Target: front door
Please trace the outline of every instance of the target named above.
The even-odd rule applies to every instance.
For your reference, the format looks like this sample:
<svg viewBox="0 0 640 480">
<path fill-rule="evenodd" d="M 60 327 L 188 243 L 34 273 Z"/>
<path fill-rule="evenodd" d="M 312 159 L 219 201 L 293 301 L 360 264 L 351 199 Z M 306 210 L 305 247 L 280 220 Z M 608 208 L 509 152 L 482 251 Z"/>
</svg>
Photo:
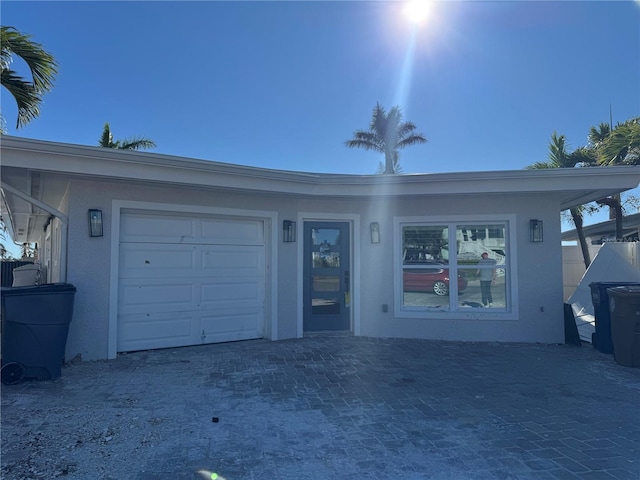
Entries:
<svg viewBox="0 0 640 480">
<path fill-rule="evenodd" d="M 350 260 L 349 223 L 341 222 L 304 222 L 304 332 L 337 331 L 350 331 Z"/>
</svg>

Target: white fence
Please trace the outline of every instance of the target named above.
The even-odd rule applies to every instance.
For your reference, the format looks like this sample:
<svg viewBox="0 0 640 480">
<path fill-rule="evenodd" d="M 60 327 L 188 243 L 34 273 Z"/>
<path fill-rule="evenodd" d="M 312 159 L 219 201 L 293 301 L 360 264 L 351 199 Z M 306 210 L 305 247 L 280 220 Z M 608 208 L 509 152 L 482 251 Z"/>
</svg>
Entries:
<svg viewBox="0 0 640 480">
<path fill-rule="evenodd" d="M 576 321 L 581 339 L 590 341 L 594 326 L 594 309 L 591 297 L 591 289 L 590 284 L 594 282 L 640 282 L 640 242 L 619 242 L 617 243 L 606 243 L 591 250 L 592 260 L 589 268 L 585 270 L 583 258 L 579 246 L 563 247 L 563 256 L 564 294 L 565 302 L 571 305 Z"/>
</svg>

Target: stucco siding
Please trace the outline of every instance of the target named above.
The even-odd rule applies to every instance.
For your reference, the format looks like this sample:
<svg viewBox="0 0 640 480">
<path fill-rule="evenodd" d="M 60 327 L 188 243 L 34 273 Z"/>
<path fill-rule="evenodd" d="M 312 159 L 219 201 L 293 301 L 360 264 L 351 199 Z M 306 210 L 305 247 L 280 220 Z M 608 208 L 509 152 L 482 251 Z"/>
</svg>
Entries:
<svg viewBox="0 0 640 480">
<path fill-rule="evenodd" d="M 283 219 L 297 220 L 300 211 L 310 218 L 329 218 L 349 214 L 359 217 L 359 243 L 353 245 L 352 250 L 359 263 L 353 298 L 358 303 L 359 334 L 367 336 L 421 338 L 471 341 L 563 342 L 562 282 L 560 228 L 558 200 L 552 195 L 505 196 L 498 194 L 482 196 L 443 196 L 436 198 L 375 199 L 316 198 L 207 190 L 200 188 L 177 188 L 137 182 L 98 181 L 75 179 L 71 182 L 69 212 L 69 282 L 77 286 L 75 312 L 67 346 L 67 357 L 72 358 L 78 354 L 84 359 L 107 358 L 108 352 L 110 297 L 114 295 L 110 269 L 113 244 L 110 231 L 113 201 L 131 201 L 199 207 L 231 208 L 238 210 L 265 210 L 277 212 L 278 221 L 271 227 L 278 230 L 277 253 L 277 284 L 267 286 L 276 291 L 275 319 L 267 320 L 277 328 L 267 336 L 280 339 L 301 336 L 300 325 L 299 267 L 302 224 L 298 226 L 298 242 L 282 243 L 279 229 Z M 394 217 L 408 216 L 425 218 L 454 216 L 473 218 L 479 215 L 489 218 L 508 215 L 515 219 L 512 274 L 517 276 L 517 290 L 513 294 L 511 317 L 499 312 L 461 313 L 454 318 L 407 318 L 395 315 L 394 276 L 398 255 L 394 248 Z M 105 236 L 97 238 L 88 238 L 87 211 L 90 207 L 103 210 Z M 529 218 L 544 220 L 544 243 L 529 243 Z M 379 222 L 381 242 L 373 245 L 370 240 L 369 227 L 370 222 Z"/>
</svg>

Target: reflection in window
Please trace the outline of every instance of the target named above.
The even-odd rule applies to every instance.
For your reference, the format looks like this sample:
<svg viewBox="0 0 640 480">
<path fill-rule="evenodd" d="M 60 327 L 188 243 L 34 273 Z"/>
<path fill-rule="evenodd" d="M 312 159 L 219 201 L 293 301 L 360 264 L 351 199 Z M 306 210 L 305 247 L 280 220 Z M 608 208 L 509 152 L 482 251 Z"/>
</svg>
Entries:
<svg viewBox="0 0 640 480">
<path fill-rule="evenodd" d="M 312 256 L 313 260 L 313 268 L 340 268 L 340 254 L 337 252 L 324 252 L 313 252 Z"/>
<path fill-rule="evenodd" d="M 477 225 L 460 225 L 456 227 L 457 260 L 460 264 L 465 262 L 472 263 L 479 260 L 483 252 L 488 252 L 491 258 L 495 259 L 497 264 L 504 264 L 506 248 L 505 241 L 505 225 L 501 224 L 481 224 Z"/>
<path fill-rule="evenodd" d="M 312 315 L 331 315 L 340 313 L 340 303 L 339 299 L 335 298 L 330 299 L 322 298 L 313 298 L 311 304 L 312 302 Z"/>
<path fill-rule="evenodd" d="M 313 281 L 313 291 L 327 291 L 336 292 L 340 290 L 340 276 L 327 276 L 315 275 L 312 277 Z"/>
<path fill-rule="evenodd" d="M 507 222 L 496 223 L 434 224 L 402 225 L 402 303 L 403 307 L 419 307 L 440 310 L 476 308 L 481 309 L 489 308 L 506 309 L 508 305 L 508 286 L 509 269 L 508 265 Z"/>
<path fill-rule="evenodd" d="M 340 229 L 328 228 L 313 228 L 311 231 L 312 245 L 316 246 L 319 245 L 334 246 L 340 244 Z"/>
<path fill-rule="evenodd" d="M 408 227 L 403 227 L 403 265 L 412 264 L 425 263 L 429 261 L 439 260 L 443 260 L 442 251 L 448 240 L 448 230 L 447 226 L 412 226 Z"/>
<path fill-rule="evenodd" d="M 483 289 L 480 273 L 480 269 L 475 267 L 473 268 L 462 268 L 458 271 L 468 280 L 466 288 L 463 295 L 459 295 L 458 300 L 458 307 L 463 308 L 495 308 L 502 309 L 506 308 L 506 304 L 505 299 L 507 298 L 506 277 L 504 268 L 495 268 L 495 275 L 488 285 L 483 287 L 489 289 L 490 297 L 486 298 L 486 290 L 483 296 Z"/>
</svg>

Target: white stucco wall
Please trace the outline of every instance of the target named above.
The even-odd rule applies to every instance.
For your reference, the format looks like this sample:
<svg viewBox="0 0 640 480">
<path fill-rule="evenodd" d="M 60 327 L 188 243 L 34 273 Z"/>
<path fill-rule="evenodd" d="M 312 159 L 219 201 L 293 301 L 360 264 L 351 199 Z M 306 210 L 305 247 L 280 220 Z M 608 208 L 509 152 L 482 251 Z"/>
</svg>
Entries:
<svg viewBox="0 0 640 480">
<path fill-rule="evenodd" d="M 301 211 L 309 218 L 358 218 L 358 243 L 353 246 L 353 260 L 357 259 L 360 270 L 355 272 L 353 298 L 358 332 L 364 336 L 399 337 L 456 340 L 560 343 L 564 341 L 562 271 L 562 258 L 558 201 L 551 195 L 449 197 L 377 200 L 345 199 L 219 192 L 198 188 L 177 188 L 133 182 L 97 181 L 74 179 L 71 183 L 69 199 L 69 252 L 68 281 L 77 287 L 74 318 L 70 328 L 66 355 L 69 360 L 79 354 L 86 360 L 108 358 L 110 296 L 114 295 L 110 272 L 113 243 L 110 230 L 113 200 L 166 203 L 204 207 L 272 211 L 278 215 L 275 228 L 279 230 L 283 219 L 298 220 Z M 460 315 L 455 318 L 410 318 L 395 315 L 394 294 L 394 217 L 416 217 L 479 216 L 507 216 L 515 222 L 512 274 L 518 275 L 515 310 L 510 312 L 487 311 Z M 275 290 L 274 305 L 269 305 L 267 323 L 275 325 L 275 330 L 267 332 L 267 337 L 281 339 L 301 336 L 300 273 L 302 227 L 299 223 L 297 243 L 282 243 L 280 230 L 274 246 L 277 250 L 276 281 L 268 290 Z M 88 237 L 87 212 L 89 208 L 102 209 L 105 229 L 103 238 Z M 529 243 L 529 221 L 532 217 L 544 221 L 544 243 Z M 370 243 L 369 226 L 370 222 L 380 222 L 381 243 Z M 382 304 L 388 304 L 388 311 L 383 313 Z"/>
</svg>

